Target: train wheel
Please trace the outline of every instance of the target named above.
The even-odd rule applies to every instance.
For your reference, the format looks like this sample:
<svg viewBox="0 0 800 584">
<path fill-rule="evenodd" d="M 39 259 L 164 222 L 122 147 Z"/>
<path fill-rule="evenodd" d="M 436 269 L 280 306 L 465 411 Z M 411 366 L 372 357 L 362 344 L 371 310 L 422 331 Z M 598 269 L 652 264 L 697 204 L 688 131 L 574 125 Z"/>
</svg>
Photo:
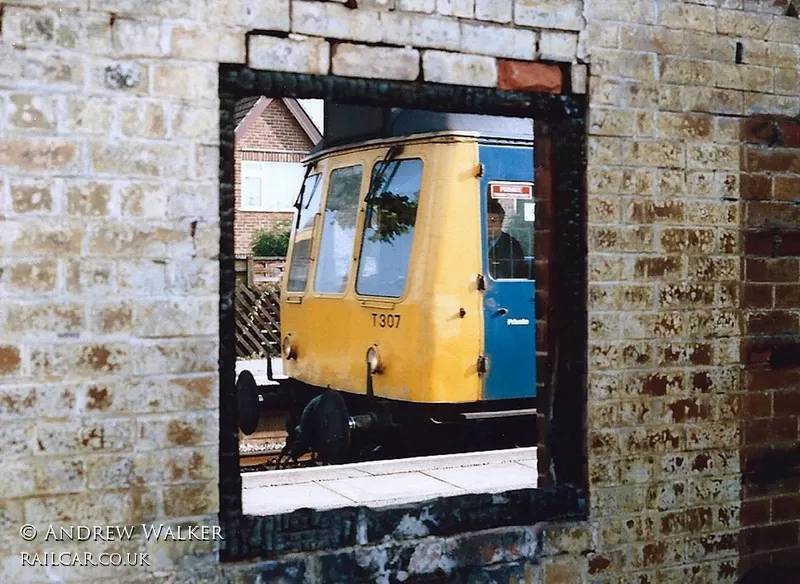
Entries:
<svg viewBox="0 0 800 584">
<path fill-rule="evenodd" d="M 341 394 L 335 391 L 329 390 L 321 395 L 312 419 L 314 424 L 313 433 L 314 438 L 312 447 L 319 455 L 322 461 L 328 463 L 341 461 L 346 455 L 350 445 L 349 415 L 345 401 Z"/>
<path fill-rule="evenodd" d="M 240 374 L 236 383 L 239 427 L 242 432 L 247 435 L 254 433 L 258 425 L 260 416 L 260 404 L 258 391 L 258 387 L 253 376 L 249 371 L 245 370 Z"/>
</svg>

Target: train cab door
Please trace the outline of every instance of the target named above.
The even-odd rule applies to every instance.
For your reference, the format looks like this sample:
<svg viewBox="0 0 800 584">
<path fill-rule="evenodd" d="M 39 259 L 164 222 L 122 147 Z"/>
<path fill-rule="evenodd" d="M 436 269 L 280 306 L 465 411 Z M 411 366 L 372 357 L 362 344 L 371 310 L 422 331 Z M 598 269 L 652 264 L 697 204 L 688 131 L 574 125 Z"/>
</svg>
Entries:
<svg viewBox="0 0 800 584">
<path fill-rule="evenodd" d="M 532 148 L 482 144 L 479 149 L 480 161 L 483 165 L 483 174 L 480 180 L 483 272 L 484 359 L 485 367 L 483 399 L 493 400 L 527 398 L 536 396 L 536 345 L 535 282 L 533 278 L 534 234 L 534 165 Z"/>
</svg>

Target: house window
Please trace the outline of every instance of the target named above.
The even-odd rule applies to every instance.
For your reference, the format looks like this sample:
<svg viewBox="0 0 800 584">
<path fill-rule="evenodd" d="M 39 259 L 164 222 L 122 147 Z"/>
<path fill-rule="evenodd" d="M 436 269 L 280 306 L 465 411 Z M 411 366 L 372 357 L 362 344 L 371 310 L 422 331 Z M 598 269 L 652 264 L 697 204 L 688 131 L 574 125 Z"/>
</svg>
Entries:
<svg viewBox="0 0 800 584">
<path fill-rule="evenodd" d="M 304 178 L 305 168 L 301 163 L 271 162 L 243 161 L 241 177 L 241 210 L 248 211 L 292 212 L 294 203 Z"/>
</svg>

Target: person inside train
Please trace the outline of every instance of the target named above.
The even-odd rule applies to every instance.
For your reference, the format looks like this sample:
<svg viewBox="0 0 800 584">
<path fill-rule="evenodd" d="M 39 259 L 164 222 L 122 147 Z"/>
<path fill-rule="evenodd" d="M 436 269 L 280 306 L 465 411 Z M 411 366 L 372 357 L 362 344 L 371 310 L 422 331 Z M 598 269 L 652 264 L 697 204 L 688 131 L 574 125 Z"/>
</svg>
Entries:
<svg viewBox="0 0 800 584">
<path fill-rule="evenodd" d="M 502 229 L 505 217 L 505 211 L 496 199 L 490 198 L 487 204 L 487 210 L 489 274 L 493 279 L 522 279 L 529 278 L 530 269 L 520 242 Z"/>
</svg>

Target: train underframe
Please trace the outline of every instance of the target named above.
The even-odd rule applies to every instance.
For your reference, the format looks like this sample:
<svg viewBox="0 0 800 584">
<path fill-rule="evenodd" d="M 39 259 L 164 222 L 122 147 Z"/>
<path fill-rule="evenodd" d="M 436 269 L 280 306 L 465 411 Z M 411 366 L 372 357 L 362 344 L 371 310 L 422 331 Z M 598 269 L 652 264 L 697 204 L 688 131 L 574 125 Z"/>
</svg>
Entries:
<svg viewBox="0 0 800 584">
<path fill-rule="evenodd" d="M 288 412 L 286 444 L 282 454 L 289 460 L 295 460 L 310 452 L 324 465 L 371 460 L 532 446 L 537 444 L 536 399 L 496 400 L 457 404 L 413 403 L 371 396 L 369 377 L 367 395 L 353 394 L 310 385 L 290 378 L 280 380 L 270 385 L 258 386 L 250 372 L 243 371 L 237 382 L 237 390 L 240 428 L 244 434 L 252 434 L 256 429 L 262 412 L 279 411 Z"/>
</svg>

